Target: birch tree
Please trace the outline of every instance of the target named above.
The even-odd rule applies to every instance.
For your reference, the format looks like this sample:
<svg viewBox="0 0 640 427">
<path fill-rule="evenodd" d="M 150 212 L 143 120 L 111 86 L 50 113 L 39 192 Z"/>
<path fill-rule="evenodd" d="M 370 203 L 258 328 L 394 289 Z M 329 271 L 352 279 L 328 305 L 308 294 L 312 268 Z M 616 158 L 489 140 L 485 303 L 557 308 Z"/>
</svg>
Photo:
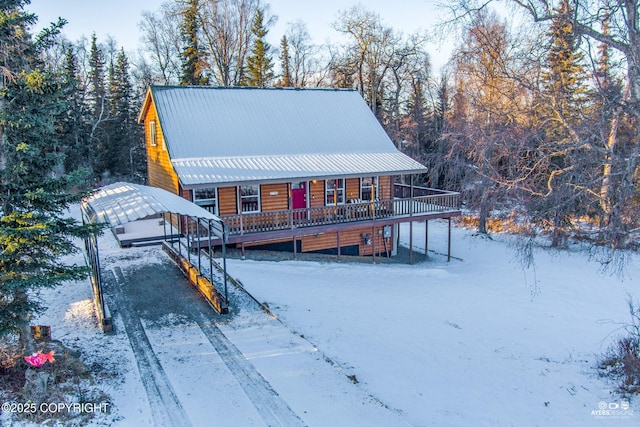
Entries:
<svg viewBox="0 0 640 427">
<path fill-rule="evenodd" d="M 519 74 L 515 57 L 516 44 L 505 27 L 496 17 L 483 12 L 477 14 L 468 28 L 466 38 L 454 54 L 454 71 L 455 91 L 452 117 L 449 122 L 448 132 L 444 135 L 446 146 L 445 155 L 439 160 L 449 164 L 435 168 L 445 170 L 448 176 L 445 182 L 457 184 L 458 188 L 464 189 L 469 206 L 479 211 L 478 232 L 487 233 L 486 223 L 492 209 L 505 202 L 509 187 L 505 183 L 514 180 L 518 171 L 513 166 L 525 149 L 521 130 L 526 121 L 522 114 L 525 110 L 527 99 L 526 94 L 513 77 Z"/>
<path fill-rule="evenodd" d="M 138 68 L 145 70 L 145 74 L 150 76 L 146 78 L 152 83 L 167 85 L 179 83 L 181 68 L 181 59 L 182 46 L 180 34 L 180 21 L 179 4 L 175 2 L 163 2 L 158 11 L 153 12 L 147 11 L 142 13 L 142 19 L 138 25 L 142 35 L 142 42 L 144 50 L 140 55 Z"/>
<path fill-rule="evenodd" d="M 202 26 L 203 42 L 203 48 L 207 53 L 212 75 L 213 83 L 222 86 L 239 86 L 244 79 L 246 68 L 246 61 L 253 39 L 251 28 L 261 4 L 259 0 L 202 0 L 200 7 L 200 21 Z"/>
</svg>

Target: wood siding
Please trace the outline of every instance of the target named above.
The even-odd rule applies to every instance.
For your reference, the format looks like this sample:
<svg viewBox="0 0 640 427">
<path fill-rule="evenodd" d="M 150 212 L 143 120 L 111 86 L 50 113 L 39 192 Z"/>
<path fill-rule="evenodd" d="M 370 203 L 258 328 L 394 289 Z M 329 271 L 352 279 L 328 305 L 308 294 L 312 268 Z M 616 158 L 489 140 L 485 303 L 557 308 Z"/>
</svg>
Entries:
<svg viewBox="0 0 640 427">
<path fill-rule="evenodd" d="M 354 199 L 360 199 L 360 178 L 350 178 L 346 180 L 346 201 Z"/>
<path fill-rule="evenodd" d="M 343 231 L 340 233 L 340 247 L 355 246 L 359 246 L 359 256 L 372 255 L 374 247 L 373 240 L 370 245 L 364 245 L 363 233 L 372 236 L 374 227 Z M 300 239 L 302 242 L 302 252 L 307 252 L 323 250 L 337 247 L 338 232 L 331 232 L 317 235 L 304 236 Z M 375 232 L 376 239 L 375 242 L 375 249 L 376 255 L 385 253 L 388 249 L 391 253 L 393 242 L 391 238 L 386 239 L 386 250 L 385 247 L 385 240 L 382 235 L 382 227 L 376 227 Z"/>
<path fill-rule="evenodd" d="M 237 214 L 237 192 L 236 187 L 223 187 L 218 189 L 218 207 L 220 216 Z"/>
<path fill-rule="evenodd" d="M 325 182 L 320 180 L 315 181 L 309 181 L 309 195 L 310 199 L 309 203 L 310 207 L 320 207 L 325 205 Z"/>
<path fill-rule="evenodd" d="M 285 210 L 289 209 L 289 198 L 288 183 L 279 183 L 277 184 L 273 184 L 261 185 L 260 193 L 261 205 L 261 212 Z"/>
<path fill-rule="evenodd" d="M 393 199 L 393 182 L 391 176 L 381 176 L 378 183 L 379 187 L 379 193 L 378 198 L 381 200 L 389 200 Z"/>
<path fill-rule="evenodd" d="M 179 195 L 179 179 L 172 166 L 168 152 L 165 147 L 163 133 L 153 104 L 147 111 L 144 121 L 145 142 L 147 155 L 148 185 L 164 189 L 174 194 Z M 156 138 L 155 145 L 151 145 L 150 124 L 151 120 L 156 122 Z"/>
</svg>

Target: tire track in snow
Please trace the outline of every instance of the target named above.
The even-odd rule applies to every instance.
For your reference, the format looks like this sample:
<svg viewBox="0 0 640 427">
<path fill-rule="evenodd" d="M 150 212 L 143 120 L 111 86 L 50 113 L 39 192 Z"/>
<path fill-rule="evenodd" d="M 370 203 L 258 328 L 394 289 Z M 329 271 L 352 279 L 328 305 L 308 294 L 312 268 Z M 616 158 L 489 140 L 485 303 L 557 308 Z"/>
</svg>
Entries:
<svg viewBox="0 0 640 427">
<path fill-rule="evenodd" d="M 120 267 L 115 267 L 112 271 L 115 286 L 109 287 L 116 306 L 125 327 L 125 331 L 128 337 L 135 356 L 141 380 L 146 391 L 153 419 L 155 425 L 180 427 L 185 426 L 191 426 L 191 422 L 182 407 L 149 341 L 139 317 L 122 289 L 126 281 Z"/>
<path fill-rule="evenodd" d="M 211 319 L 211 313 L 205 311 L 199 306 L 190 311 L 192 318 L 198 325 L 227 367 L 234 376 L 265 422 L 270 426 L 304 426 L 305 424 L 272 387 L 270 384 L 244 356 L 242 352 L 227 338 Z"/>
<path fill-rule="evenodd" d="M 158 414 L 162 418 L 154 419 L 155 425 L 190 425 L 190 421 L 187 417 L 174 390 L 171 386 L 170 379 L 163 369 L 146 334 L 140 318 L 151 321 L 160 320 L 163 316 L 172 313 L 185 316 L 197 325 L 225 365 L 266 425 L 273 426 L 304 426 L 305 424 L 243 354 L 222 332 L 216 325 L 214 321 L 218 316 L 208 304 L 185 282 L 181 273 L 175 267 L 171 260 L 162 267 L 133 267 L 124 271 L 116 264 L 110 271 L 115 276 L 114 285 L 108 287 L 107 297 L 113 295 L 114 305 L 122 316 L 138 365 L 154 416 Z M 166 400 L 173 408 L 162 408 Z M 172 420 L 168 417 L 180 413 Z M 154 374 L 159 378 L 152 378 Z"/>
</svg>

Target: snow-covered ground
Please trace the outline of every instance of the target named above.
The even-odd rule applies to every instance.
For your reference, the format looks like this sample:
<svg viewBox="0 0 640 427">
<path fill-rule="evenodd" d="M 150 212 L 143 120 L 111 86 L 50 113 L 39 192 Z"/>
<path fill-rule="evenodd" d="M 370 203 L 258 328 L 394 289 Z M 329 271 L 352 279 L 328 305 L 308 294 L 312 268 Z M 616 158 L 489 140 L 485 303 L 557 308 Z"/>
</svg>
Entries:
<svg viewBox="0 0 640 427">
<path fill-rule="evenodd" d="M 505 236 L 492 240 L 474 235 L 468 230 L 453 228 L 453 261 L 432 252 L 429 261 L 413 265 L 290 261 L 277 262 L 230 260 L 227 268 L 259 301 L 266 302 L 278 320 L 261 311 L 244 306 L 226 321 L 216 322 L 225 339 L 240 351 L 304 425 L 369 425 L 508 426 L 545 426 L 640 425 L 640 399 L 631 400 L 625 416 L 595 415 L 604 406 L 614 409 L 624 400 L 612 392 L 613 385 L 598 377 L 594 369 L 597 359 L 620 332 L 621 324 L 629 320 L 627 302 L 629 294 L 640 301 L 640 258 L 634 255 L 624 278 L 599 274 L 599 266 L 578 251 L 535 250 L 536 270 L 524 270 L 515 261 Z M 101 335 L 91 311 L 89 283 L 72 283 L 42 294 L 50 308 L 37 322 L 52 325 L 52 337 L 80 350 L 87 365 L 97 364 L 115 374 L 102 378 L 100 387 L 112 397 L 113 413 L 97 420 L 117 426 L 153 425 L 153 414 L 124 325 L 115 312 L 115 335 Z M 246 388 L 238 386 L 238 376 L 227 374 L 205 336 L 189 322 L 177 319 L 160 330 L 141 322 L 160 363 L 192 425 L 264 425 L 268 422 L 252 404 Z M 118 249 L 108 233 L 100 240 L 102 256 L 117 258 L 118 267 L 166 262 L 157 248 Z M 429 249 L 446 252 L 446 223 L 431 221 Z M 414 246 L 424 248 L 424 224 L 414 224 Z M 213 395 L 211 405 L 199 404 L 199 397 Z M 408 243 L 408 227 L 402 228 L 401 241 Z M 224 400 L 219 416 L 215 415 L 216 401 Z"/>
</svg>

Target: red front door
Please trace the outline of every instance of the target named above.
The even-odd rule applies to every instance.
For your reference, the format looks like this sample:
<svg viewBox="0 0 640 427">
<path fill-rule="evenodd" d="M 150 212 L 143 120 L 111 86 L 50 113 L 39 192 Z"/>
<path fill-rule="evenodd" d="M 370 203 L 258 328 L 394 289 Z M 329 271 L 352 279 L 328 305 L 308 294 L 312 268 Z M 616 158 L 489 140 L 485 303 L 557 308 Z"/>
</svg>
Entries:
<svg viewBox="0 0 640 427">
<path fill-rule="evenodd" d="M 292 209 L 307 209 L 306 188 L 306 183 L 300 183 L 299 188 L 291 188 Z M 294 218 L 299 220 L 307 216 L 302 212 L 294 213 Z"/>
</svg>

